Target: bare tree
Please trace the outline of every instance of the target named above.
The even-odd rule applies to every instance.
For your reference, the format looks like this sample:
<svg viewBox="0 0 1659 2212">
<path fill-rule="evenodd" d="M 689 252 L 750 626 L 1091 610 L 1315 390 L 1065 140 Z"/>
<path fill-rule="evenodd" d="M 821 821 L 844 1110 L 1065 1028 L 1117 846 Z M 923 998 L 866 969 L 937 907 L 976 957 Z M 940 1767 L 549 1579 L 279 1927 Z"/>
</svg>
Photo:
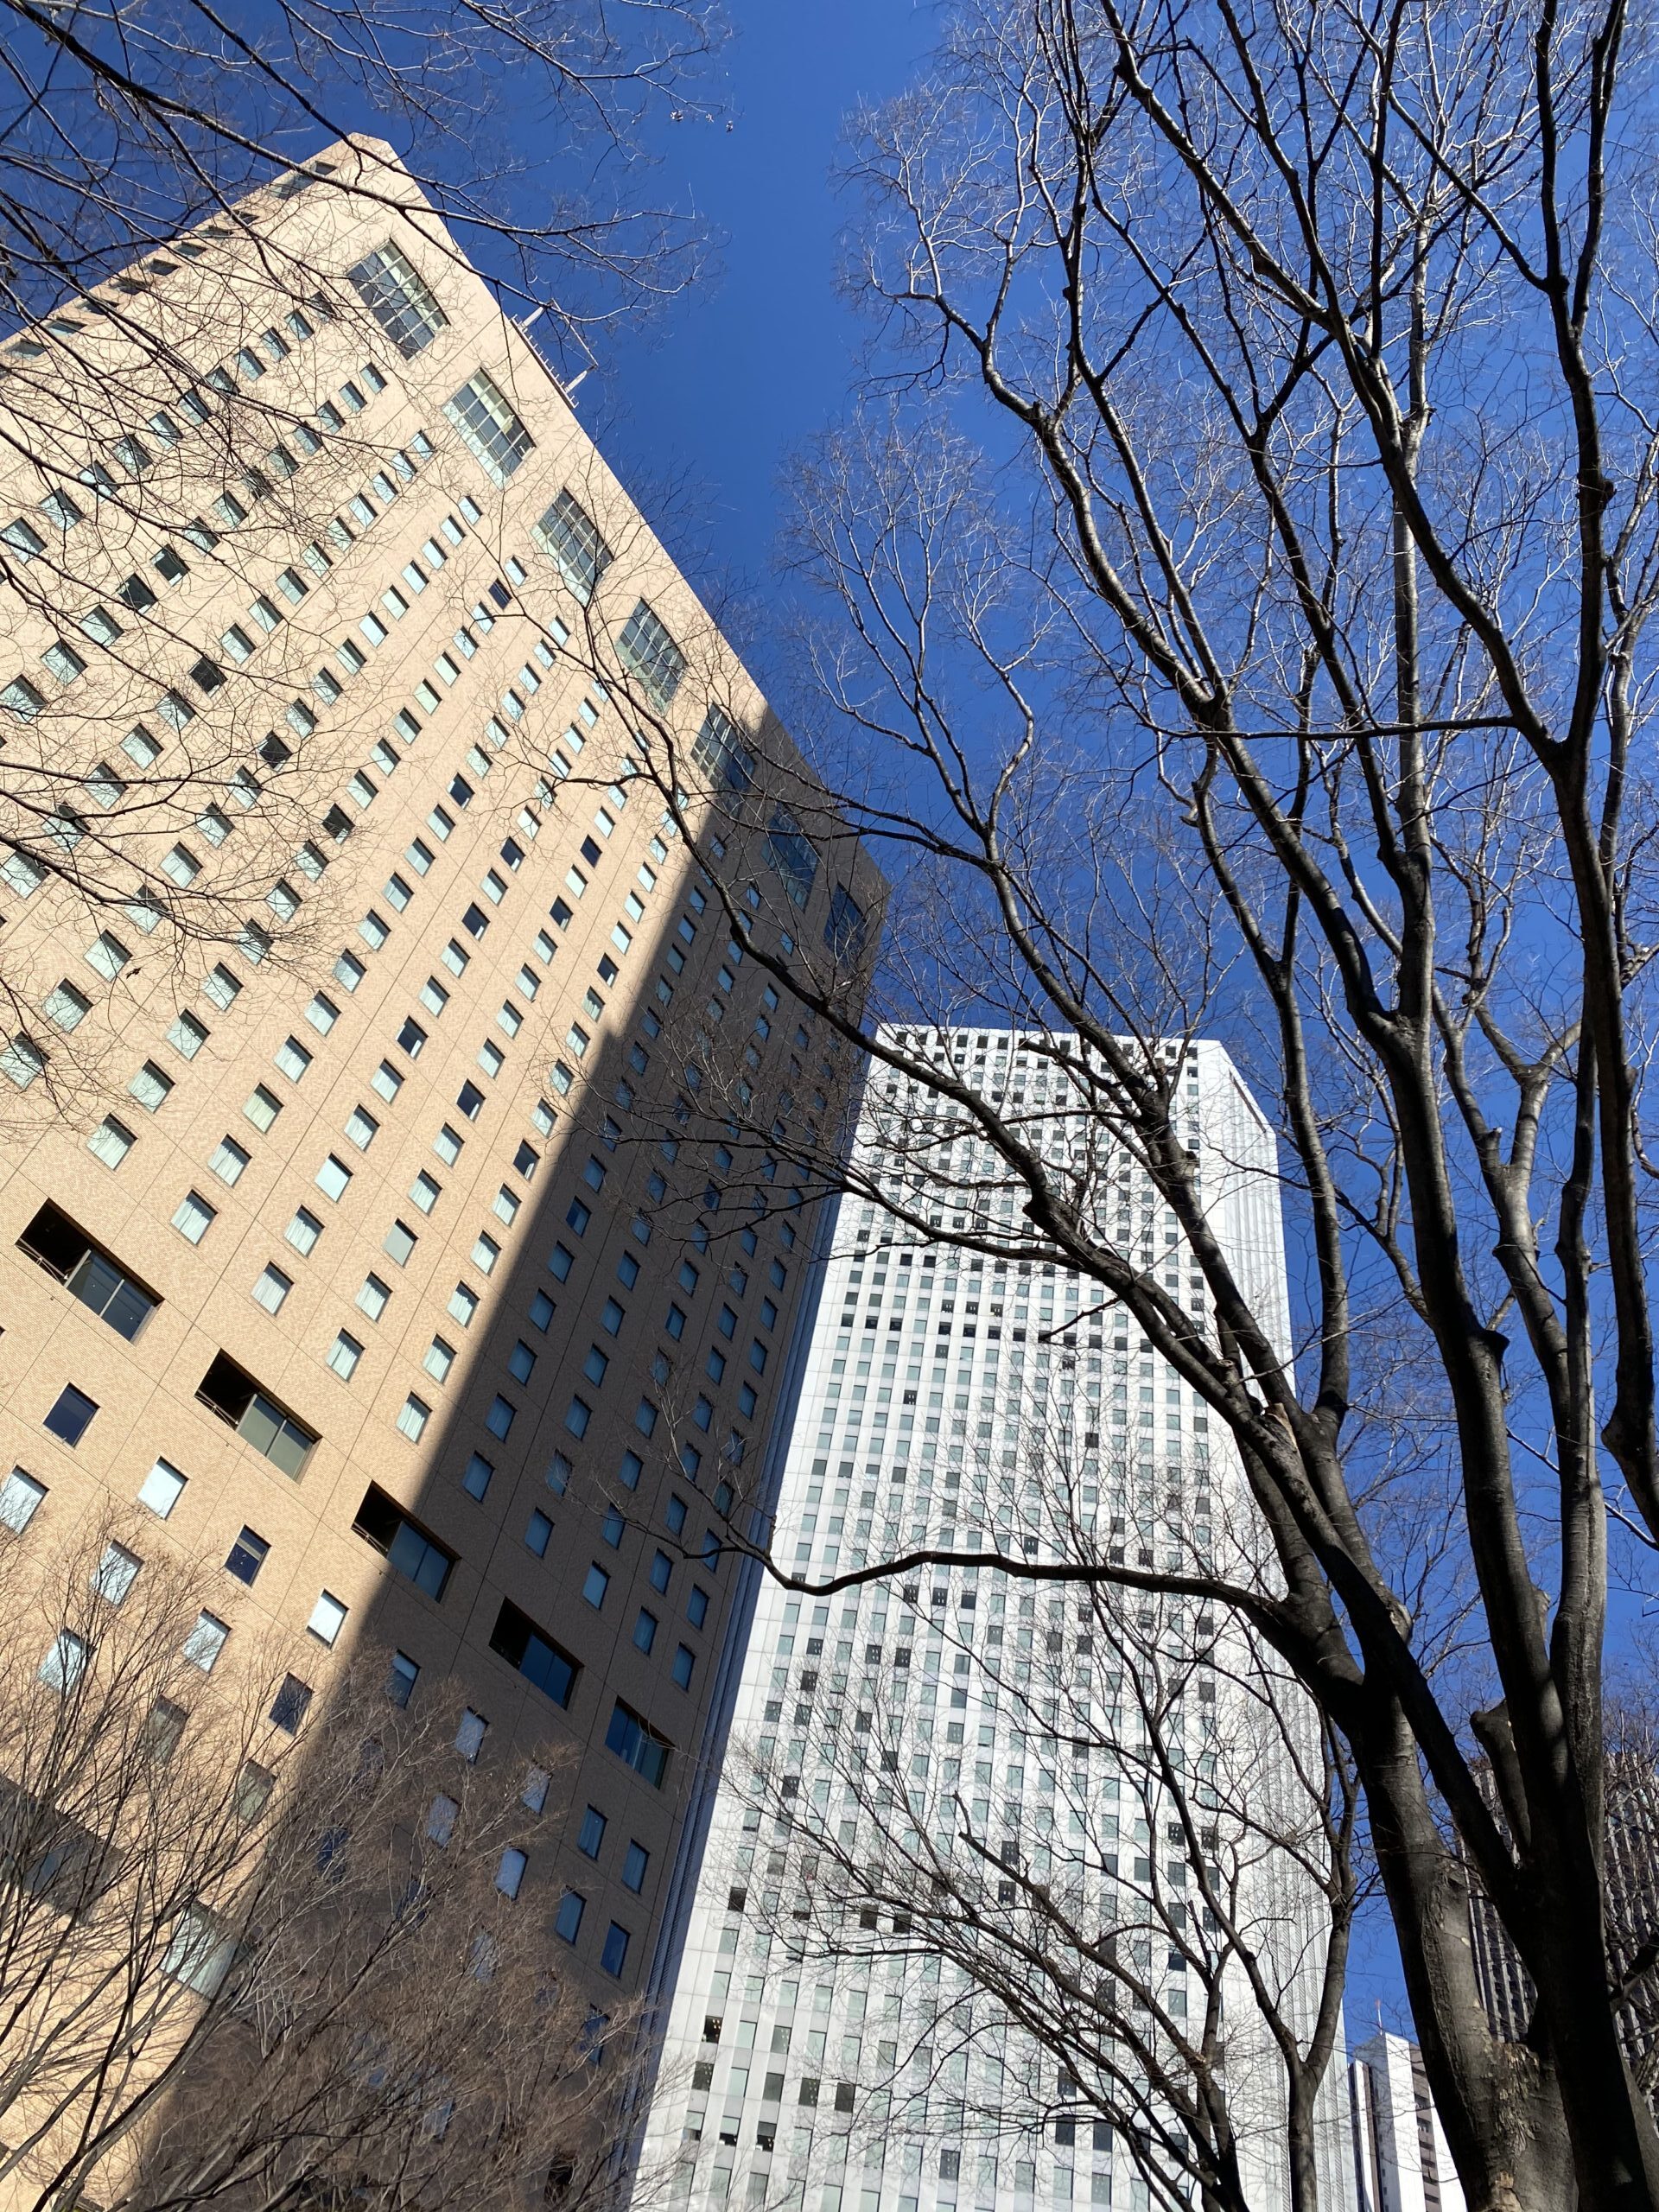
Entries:
<svg viewBox="0 0 1659 2212">
<path fill-rule="evenodd" d="M 701 747 L 623 667 L 652 771 L 737 923 L 751 881 L 811 887 L 811 855 L 862 829 L 899 880 L 877 1034 L 862 1037 L 834 982 L 834 927 L 760 963 L 815 1020 L 868 1054 L 872 1096 L 906 1075 L 935 1097 L 917 1154 L 980 1147 L 995 1163 L 953 1208 L 896 1207 L 923 1236 L 1079 1270 L 1118 1303 L 1236 1446 L 1276 1569 L 1265 1587 L 1085 1558 L 1065 1578 L 1229 1607 L 1305 1684 L 1354 1764 L 1430 2080 L 1468 2200 L 1482 2212 L 1659 2204 L 1659 2139 L 1618 2035 L 1625 1974 L 1609 1959 L 1603 1677 L 1609 1568 L 1643 1580 L 1659 1538 L 1644 1071 L 1650 988 L 1652 795 L 1643 746 L 1658 542 L 1649 410 L 1656 275 L 1640 147 L 1644 31 L 1623 5 L 1192 10 L 1104 0 L 990 0 L 958 16 L 921 84 L 861 126 L 865 286 L 880 313 L 892 406 L 869 405 L 803 470 L 798 564 L 829 595 L 816 645 L 834 804 L 778 824 L 777 749 L 758 721 Z M 1298 1279 L 1298 1361 L 1286 1360 L 1263 1291 L 1217 1236 L 1182 1087 L 1192 1039 L 1224 1036 L 1277 1127 Z M 1012 1021 L 1078 1094 L 1072 1141 L 1039 1146 L 1019 1099 L 908 1026 L 967 1018 Z M 1467 1931 L 1470 1868 L 1522 1958 L 1537 1999 L 1524 2042 L 1495 2037 L 1479 2003 Z M 1171 1281 L 1101 1180 L 1120 1158 L 1143 1173 L 1188 1265 Z M 726 1097 L 705 1121 L 845 1185 L 830 1148 Z M 945 1550 L 923 1544 L 836 1580 L 900 1571 Z M 964 429 L 976 404 L 989 420 L 983 461 Z"/>
<path fill-rule="evenodd" d="M 218 1662 L 224 1633 L 196 1572 L 137 1554 L 143 1536 L 111 1523 L 41 1560 L 35 1541 L 10 1535 L 0 1551 L 0 1614 L 16 1675 L 0 1723 L 0 2171 L 19 2202 L 43 2209 L 86 2194 L 115 2212 L 298 2206 L 346 2200 L 378 2206 L 609 2202 L 614 2120 L 643 2049 L 633 2015 L 606 2014 L 551 1968 L 537 1904 L 518 1895 L 531 1835 L 556 1764 L 502 1773 L 474 1760 L 459 1701 L 436 1689 L 410 1711 L 366 1674 L 308 1713 L 309 1690 L 269 1657 Z"/>
</svg>

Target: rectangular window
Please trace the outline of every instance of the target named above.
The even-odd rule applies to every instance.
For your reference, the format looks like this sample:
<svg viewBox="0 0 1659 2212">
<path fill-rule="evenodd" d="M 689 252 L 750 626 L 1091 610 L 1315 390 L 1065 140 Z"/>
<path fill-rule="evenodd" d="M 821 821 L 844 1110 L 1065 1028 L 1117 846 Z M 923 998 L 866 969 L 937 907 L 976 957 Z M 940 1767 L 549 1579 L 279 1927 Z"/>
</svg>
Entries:
<svg viewBox="0 0 1659 2212">
<path fill-rule="evenodd" d="M 580 1672 L 579 1663 L 515 1605 L 503 1600 L 490 1639 L 490 1649 L 503 1657 L 560 1707 L 568 1707 Z"/>
<path fill-rule="evenodd" d="M 710 704 L 694 742 L 693 759 L 707 777 L 711 789 L 741 794 L 747 791 L 753 785 L 755 765 L 753 756 L 739 740 L 731 719 L 716 705 Z"/>
<path fill-rule="evenodd" d="M 187 1193 L 172 1216 L 172 1224 L 191 1244 L 200 1244 L 216 1217 L 216 1209 L 193 1189 Z"/>
<path fill-rule="evenodd" d="M 818 865 L 817 855 L 805 836 L 797 817 L 785 807 L 774 807 L 768 823 L 767 857 L 783 882 L 787 896 L 797 907 L 804 907 L 813 887 Z"/>
<path fill-rule="evenodd" d="M 0 1526 L 19 1534 L 27 1527 L 48 1493 L 47 1487 L 20 1467 L 14 1467 L 0 1486 Z"/>
<path fill-rule="evenodd" d="M 651 1727 L 646 1721 L 620 1699 L 616 1699 L 606 1737 L 606 1745 L 653 1787 L 662 1788 L 667 1771 L 671 1745 Z"/>
<path fill-rule="evenodd" d="M 137 1501 L 163 1521 L 168 1517 L 186 1486 L 187 1478 L 163 1459 L 157 1458 L 137 1492 Z M 0 1500 L 0 1512 L 4 1509 Z"/>
<path fill-rule="evenodd" d="M 217 1355 L 197 1389 L 196 1396 L 287 1475 L 296 1478 L 302 1474 L 318 1438 L 258 1386 L 252 1377 L 223 1351 Z"/>
<path fill-rule="evenodd" d="M 599 581 L 614 556 L 592 518 L 568 488 L 561 493 L 532 529 L 532 536 L 559 567 L 569 588 L 581 603 L 587 606 Z"/>
<path fill-rule="evenodd" d="M 444 414 L 495 484 L 503 486 L 534 447 L 526 428 L 491 378 L 480 368 L 444 405 Z"/>
<path fill-rule="evenodd" d="M 625 667 L 637 677 L 649 699 L 658 709 L 667 709 L 678 688 L 687 666 L 685 657 L 646 601 L 640 600 L 618 636 L 617 651 Z"/>
<path fill-rule="evenodd" d="M 601 1967 L 610 1977 L 620 1978 L 624 1971 L 630 1942 L 629 1931 L 613 1921 L 609 1926 L 601 1954 Z"/>
<path fill-rule="evenodd" d="M 408 1516 L 389 1495 L 372 1484 L 366 1490 L 353 1522 L 353 1531 L 387 1558 L 390 1566 L 435 1600 L 442 1599 L 455 1558 L 435 1537 Z"/>
<path fill-rule="evenodd" d="M 348 271 L 348 280 L 404 359 L 412 358 L 425 349 L 448 320 L 428 286 L 399 248 L 389 240 Z"/>
<path fill-rule="evenodd" d="M 125 1273 L 104 1249 L 94 1244 L 67 1216 L 49 1203 L 39 1209 L 18 1239 L 19 1249 L 67 1287 L 71 1294 L 130 1341 L 136 1338 L 161 1300 Z"/>
<path fill-rule="evenodd" d="M 165 1102 L 174 1086 L 172 1078 L 152 1062 L 146 1061 L 131 1079 L 128 1087 L 130 1094 L 145 1111 L 156 1112 Z"/>
<path fill-rule="evenodd" d="M 106 1166 L 111 1169 L 118 1168 L 136 1141 L 133 1133 L 114 1116 L 109 1116 L 99 1124 L 87 1141 L 88 1149 Z"/>
<path fill-rule="evenodd" d="M 225 1646 L 230 1631 L 227 1624 L 205 1610 L 199 1613 L 197 1623 L 187 1637 L 181 1648 L 184 1656 L 205 1673 L 211 1672 Z"/>
</svg>

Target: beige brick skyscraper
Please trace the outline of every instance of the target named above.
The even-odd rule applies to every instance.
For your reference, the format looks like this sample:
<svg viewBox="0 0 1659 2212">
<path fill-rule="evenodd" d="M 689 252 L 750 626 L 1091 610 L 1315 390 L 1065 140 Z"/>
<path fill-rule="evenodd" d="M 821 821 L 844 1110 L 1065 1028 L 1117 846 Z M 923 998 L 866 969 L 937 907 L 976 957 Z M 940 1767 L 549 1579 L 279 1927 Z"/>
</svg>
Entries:
<svg viewBox="0 0 1659 2212">
<path fill-rule="evenodd" d="M 194 1653 L 206 1675 L 264 1630 L 292 1644 L 278 1724 L 315 1726 L 337 1672 L 365 1642 L 391 1649 L 397 1695 L 455 1675 L 463 1754 L 569 1737 L 581 1760 L 525 1826 L 522 1901 L 601 1987 L 636 1989 L 647 1974 L 734 1618 L 738 1562 L 719 1550 L 728 1513 L 746 1526 L 809 1272 L 814 1212 L 763 1147 L 715 1145 L 698 1115 L 741 1091 L 747 1127 L 835 1116 L 838 1066 L 753 957 L 762 945 L 819 962 L 855 959 L 880 890 L 854 850 L 808 833 L 812 790 L 754 690 L 591 447 L 558 384 L 378 147 L 343 147 L 270 191 L 0 352 L 3 502 L 0 959 L 11 1002 L 0 1068 L 7 1136 L 0 1181 L 0 1514 L 27 1545 L 48 1547 L 117 1510 L 140 1560 L 173 1548 L 224 1567 Z M 682 743 L 688 820 L 700 775 L 728 797 L 735 826 L 711 842 L 747 929 L 734 929 L 643 766 Z M 328 177 L 363 162 L 374 196 L 334 197 Z M 43 1655 L 6 1655 L 25 1684 Z"/>
</svg>

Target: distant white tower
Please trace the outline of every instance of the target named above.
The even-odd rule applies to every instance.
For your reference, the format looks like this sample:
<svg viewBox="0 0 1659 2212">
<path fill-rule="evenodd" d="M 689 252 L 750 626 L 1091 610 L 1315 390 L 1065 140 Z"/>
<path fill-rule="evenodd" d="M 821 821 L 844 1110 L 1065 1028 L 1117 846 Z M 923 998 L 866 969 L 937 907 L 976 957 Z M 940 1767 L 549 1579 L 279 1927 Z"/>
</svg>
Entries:
<svg viewBox="0 0 1659 2212">
<path fill-rule="evenodd" d="M 1420 2049 L 1404 2037 L 1381 2031 L 1356 2051 L 1348 2071 L 1359 2212 L 1465 2212 L 1465 2202 L 1429 2091 Z"/>
<path fill-rule="evenodd" d="M 1065 2212 L 1080 2204 L 1132 2212 L 1185 2200 L 1184 2183 L 1161 2191 L 1083 2086 L 988 2007 L 952 1961 L 919 1955 L 908 1915 L 857 1913 L 822 1942 L 820 1851 L 861 1852 L 876 1803 L 947 1850 L 964 1821 L 986 1842 L 986 1864 L 1041 1881 L 1145 1960 L 1154 2015 L 1174 2035 L 1205 2014 L 1168 1934 L 1141 1908 L 1150 1889 L 1177 1880 L 1134 1685 L 1078 1619 L 1077 1593 L 986 1571 L 932 1569 L 814 1602 L 762 1585 L 672 2001 L 664 2068 L 647 2126 L 646 2171 L 679 2161 L 673 2188 L 697 2212 L 725 2202 L 827 2212 Z M 823 1577 L 927 1543 L 1045 1562 L 1082 1543 L 1100 1559 L 1248 1570 L 1252 1544 L 1236 1459 L 1195 1394 L 1150 1352 L 1122 1308 L 1066 1269 L 934 1243 L 929 1231 L 1014 1231 L 1022 1195 L 969 1121 L 927 1091 L 875 1071 L 853 1152 L 870 1198 L 843 1201 L 776 1506 L 773 1556 L 797 1573 Z M 1004 1030 L 908 1031 L 905 1046 L 948 1065 L 1075 1179 L 1103 1225 L 1196 1315 L 1206 1304 L 1169 1211 L 1044 1044 Z M 1272 1133 L 1224 1051 L 1204 1043 L 1185 1052 L 1178 1114 L 1212 1220 L 1242 1281 L 1288 1357 L 1287 1281 Z M 1299 2029 L 1312 2022 L 1323 1935 L 1306 1888 L 1278 1848 L 1230 1834 L 1209 1830 Z M 1166 1745 L 1199 1804 L 1274 1792 L 1274 1749 L 1231 1738 L 1226 1672 L 1194 1664 Z M 1253 2212 L 1281 2212 L 1287 2198 L 1274 2068 L 1243 1986 L 1226 1985 L 1227 2078 Z M 1353 2203 L 1339 2047 L 1328 2077 L 1322 2204 L 1336 2212 Z M 1159 1613 L 1217 1654 L 1235 1632 L 1207 1611 Z M 1179 1935 L 1204 1909 L 1165 1894 L 1166 1924 Z"/>
</svg>

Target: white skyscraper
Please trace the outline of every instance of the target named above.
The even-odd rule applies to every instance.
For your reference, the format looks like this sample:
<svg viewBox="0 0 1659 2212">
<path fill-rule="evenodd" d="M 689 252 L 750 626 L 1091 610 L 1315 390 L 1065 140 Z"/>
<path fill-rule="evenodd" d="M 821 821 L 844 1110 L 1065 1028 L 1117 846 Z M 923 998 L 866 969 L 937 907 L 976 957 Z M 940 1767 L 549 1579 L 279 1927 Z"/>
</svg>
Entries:
<svg viewBox="0 0 1659 2212">
<path fill-rule="evenodd" d="M 1420 2050 L 1404 2037 L 1381 2031 L 1356 2051 L 1348 2072 L 1359 2212 L 1465 2212 L 1465 2198 L 1452 2165 L 1446 2140 L 1429 2092 Z"/>
<path fill-rule="evenodd" d="M 647 2128 L 646 2167 L 675 2161 L 677 2196 L 833 2212 L 1007 2212 L 1084 2204 L 1156 2212 L 1188 2196 L 1155 2075 L 1185 2083 L 1183 2045 L 1220 2055 L 1239 2176 L 1252 2212 L 1280 2212 L 1286 2201 L 1281 2079 L 1243 1976 L 1213 1961 L 1242 1939 L 1287 2019 L 1304 2036 L 1314 2016 L 1324 1942 L 1311 1888 L 1274 1839 L 1307 1830 L 1289 1775 L 1318 1750 L 1305 1710 L 1224 1615 L 1112 1586 L 1012 1575 L 988 1563 L 944 1569 L 931 1564 L 819 1600 L 763 1583 L 675 1986 L 664 2067 Z M 1015 1231 L 1022 1195 L 962 1111 L 877 1069 L 866 1100 L 775 1510 L 774 1558 L 799 1574 L 824 1577 L 932 1546 L 1052 1567 L 1082 1560 L 1249 1575 L 1260 1565 L 1230 1443 L 1100 1287 L 1058 1267 L 930 1243 L 931 1230 Z M 1074 1179 L 1078 1201 L 1197 1315 L 1204 1289 L 1150 1181 L 1089 1110 L 1051 1040 L 995 1031 L 911 1032 L 906 1043 L 950 1065 Z M 1219 1046 L 1188 1047 L 1179 1077 L 1179 1128 L 1199 1160 L 1205 1202 L 1238 1275 L 1287 1353 L 1287 1304 L 1272 1133 Z M 1352 2188 L 1338 2047 L 1326 2082 L 1323 2202 L 1345 2212 Z"/>
</svg>

